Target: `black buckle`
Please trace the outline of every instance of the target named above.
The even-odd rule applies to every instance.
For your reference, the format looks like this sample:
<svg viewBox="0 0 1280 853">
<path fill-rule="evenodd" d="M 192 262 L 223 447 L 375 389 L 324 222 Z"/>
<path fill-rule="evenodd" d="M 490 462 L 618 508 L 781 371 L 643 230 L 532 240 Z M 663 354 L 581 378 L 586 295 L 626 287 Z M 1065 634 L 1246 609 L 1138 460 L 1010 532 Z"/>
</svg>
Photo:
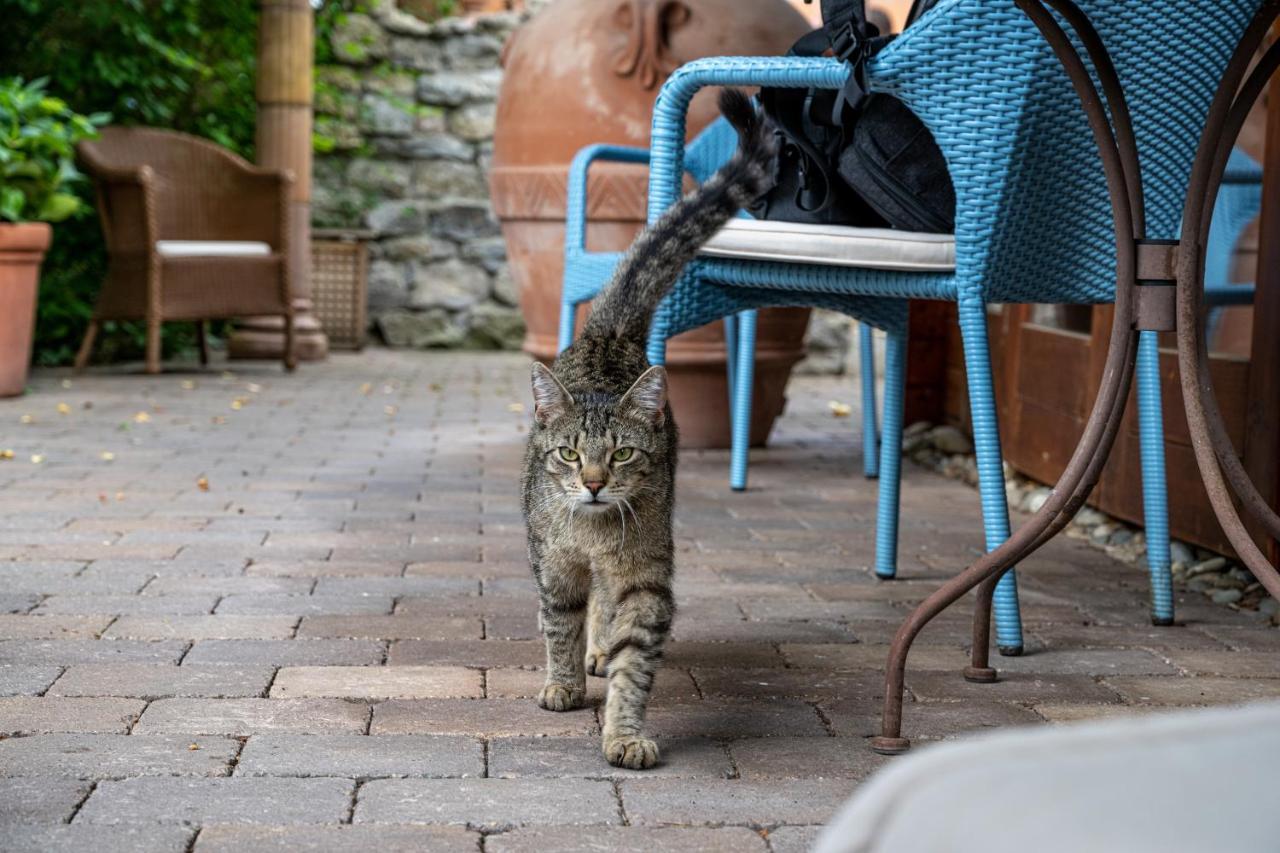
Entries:
<svg viewBox="0 0 1280 853">
<path fill-rule="evenodd" d="M 867 42 L 855 28 L 852 21 L 845 24 L 841 30 L 837 32 L 831 40 L 833 53 L 836 58 L 848 62 L 853 58 L 862 54 L 866 51 Z"/>
</svg>

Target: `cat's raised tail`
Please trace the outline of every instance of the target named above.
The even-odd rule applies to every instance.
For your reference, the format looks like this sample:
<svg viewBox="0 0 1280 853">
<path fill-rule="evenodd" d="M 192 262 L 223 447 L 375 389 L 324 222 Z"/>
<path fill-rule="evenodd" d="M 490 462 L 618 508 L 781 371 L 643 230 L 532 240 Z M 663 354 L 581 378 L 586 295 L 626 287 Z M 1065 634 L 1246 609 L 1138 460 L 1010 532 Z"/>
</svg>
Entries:
<svg viewBox="0 0 1280 853">
<path fill-rule="evenodd" d="M 740 210 L 772 188 L 775 180 L 776 138 L 772 124 L 745 93 L 736 89 L 722 89 L 719 100 L 720 111 L 739 133 L 739 148 L 720 170 L 674 206 L 639 236 L 618 266 L 611 280 L 593 302 L 591 314 L 581 338 L 611 338 L 632 339 L 643 347 L 655 309 L 696 253 L 722 226 Z"/>
</svg>

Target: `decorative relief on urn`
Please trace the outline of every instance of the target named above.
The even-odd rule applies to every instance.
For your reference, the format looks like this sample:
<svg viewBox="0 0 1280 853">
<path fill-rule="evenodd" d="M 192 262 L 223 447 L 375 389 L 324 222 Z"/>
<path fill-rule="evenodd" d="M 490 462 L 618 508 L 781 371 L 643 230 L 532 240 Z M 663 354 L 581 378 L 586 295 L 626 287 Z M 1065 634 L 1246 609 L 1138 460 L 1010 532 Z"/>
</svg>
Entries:
<svg viewBox="0 0 1280 853">
<path fill-rule="evenodd" d="M 613 16 L 613 23 L 617 28 L 627 31 L 627 41 L 623 48 L 615 53 L 613 71 L 620 77 L 636 76 L 643 89 L 652 90 L 681 63 L 670 55 L 670 39 L 672 32 L 688 23 L 693 14 L 690 8 L 683 0 L 625 0 L 617 8 Z"/>
</svg>

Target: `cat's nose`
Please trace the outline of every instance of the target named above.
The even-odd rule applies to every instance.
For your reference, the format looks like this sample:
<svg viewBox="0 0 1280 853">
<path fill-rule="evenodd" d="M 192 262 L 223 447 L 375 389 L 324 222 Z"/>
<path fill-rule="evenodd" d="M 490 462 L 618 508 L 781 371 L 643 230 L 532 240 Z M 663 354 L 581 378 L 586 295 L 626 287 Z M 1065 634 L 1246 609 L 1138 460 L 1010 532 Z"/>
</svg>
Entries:
<svg viewBox="0 0 1280 853">
<path fill-rule="evenodd" d="M 598 495 L 599 491 L 604 488 L 606 482 L 592 480 L 594 481 L 584 481 L 583 486 L 591 493 L 593 497 Z"/>
</svg>

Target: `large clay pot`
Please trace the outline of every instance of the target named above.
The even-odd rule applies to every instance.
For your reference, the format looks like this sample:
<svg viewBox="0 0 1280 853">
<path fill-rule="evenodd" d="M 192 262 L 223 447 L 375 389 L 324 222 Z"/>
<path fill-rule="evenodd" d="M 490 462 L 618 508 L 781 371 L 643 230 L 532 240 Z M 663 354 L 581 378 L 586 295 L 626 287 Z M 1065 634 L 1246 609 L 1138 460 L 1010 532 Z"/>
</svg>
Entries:
<svg viewBox="0 0 1280 853">
<path fill-rule="evenodd" d="M 51 240 L 51 227 L 44 223 L 23 223 L 19 224 L 0 224 L 0 397 L 17 396 L 25 390 L 31 357 L 40 265 Z"/>
<path fill-rule="evenodd" d="M 523 349 L 543 361 L 555 357 L 561 291 L 567 168 L 576 152 L 592 142 L 648 147 L 653 104 L 661 84 L 675 67 L 698 57 L 720 55 L 780 55 L 809 27 L 785 0 L 556 0 L 517 31 L 504 52 L 504 77 L 497 107 L 497 125 L 491 183 L 494 209 L 501 223 L 528 330 Z M 730 441 L 722 323 L 718 323 L 675 337 L 667 347 L 673 406 L 685 447 L 727 447 Z M 641 167 L 600 164 L 593 167 L 588 197 L 588 250 L 613 251 L 625 249 L 646 221 L 647 172 Z M 760 314 L 752 443 L 762 444 L 783 405 L 787 376 L 802 355 L 807 309 L 771 309 Z M 714 92 L 704 91 L 695 99 L 689 118 L 690 139 L 716 117 Z"/>
</svg>

